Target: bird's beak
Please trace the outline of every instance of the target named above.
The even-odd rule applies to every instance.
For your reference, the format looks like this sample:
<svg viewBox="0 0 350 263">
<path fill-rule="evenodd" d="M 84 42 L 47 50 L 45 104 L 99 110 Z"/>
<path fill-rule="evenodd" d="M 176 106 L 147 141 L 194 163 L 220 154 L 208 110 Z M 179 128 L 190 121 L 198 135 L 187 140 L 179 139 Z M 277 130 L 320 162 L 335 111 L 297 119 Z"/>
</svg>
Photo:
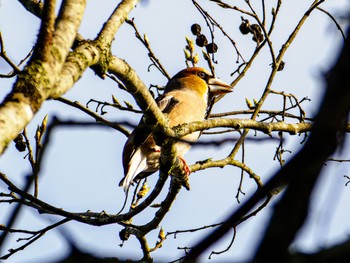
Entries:
<svg viewBox="0 0 350 263">
<path fill-rule="evenodd" d="M 221 79 L 214 78 L 210 78 L 208 82 L 210 92 L 214 95 L 222 95 L 227 93 L 232 92 L 232 87 L 226 83 L 220 80 Z"/>
</svg>

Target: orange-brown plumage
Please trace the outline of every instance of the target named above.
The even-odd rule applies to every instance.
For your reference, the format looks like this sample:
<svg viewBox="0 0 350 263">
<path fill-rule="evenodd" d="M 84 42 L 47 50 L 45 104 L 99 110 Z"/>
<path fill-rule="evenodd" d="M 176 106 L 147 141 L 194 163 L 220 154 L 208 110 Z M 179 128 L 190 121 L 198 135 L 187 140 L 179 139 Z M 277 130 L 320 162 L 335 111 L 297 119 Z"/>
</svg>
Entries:
<svg viewBox="0 0 350 263">
<path fill-rule="evenodd" d="M 176 74 L 168 83 L 165 88 L 164 94 L 157 99 L 158 106 L 163 112 L 167 114 L 169 121 L 169 126 L 172 127 L 185 123 L 204 120 L 207 110 L 209 97 L 227 93 L 232 91 L 232 88 L 227 84 L 215 78 L 207 71 L 201 68 L 195 67 L 191 67 L 183 70 Z M 123 154 L 124 177 L 119 184 L 126 190 L 135 179 L 142 178 L 151 174 L 159 169 L 160 146 L 156 145 L 150 129 L 146 127 L 142 120 L 138 127 L 137 126 L 128 139 L 124 147 Z M 189 143 L 179 142 L 176 144 L 177 154 L 181 159 L 190 148 Z M 197 140 L 200 134 L 198 131 L 187 135 L 181 139 L 193 142 Z"/>
</svg>

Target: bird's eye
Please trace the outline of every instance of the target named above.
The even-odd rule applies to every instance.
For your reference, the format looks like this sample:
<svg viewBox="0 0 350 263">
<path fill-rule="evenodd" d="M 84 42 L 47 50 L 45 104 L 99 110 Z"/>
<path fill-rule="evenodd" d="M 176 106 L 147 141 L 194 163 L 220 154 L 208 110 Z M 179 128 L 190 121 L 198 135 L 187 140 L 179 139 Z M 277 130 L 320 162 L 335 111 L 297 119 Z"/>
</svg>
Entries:
<svg viewBox="0 0 350 263">
<path fill-rule="evenodd" d="M 201 71 L 196 74 L 201 78 L 205 80 L 207 78 L 207 74 L 204 72 Z"/>
</svg>

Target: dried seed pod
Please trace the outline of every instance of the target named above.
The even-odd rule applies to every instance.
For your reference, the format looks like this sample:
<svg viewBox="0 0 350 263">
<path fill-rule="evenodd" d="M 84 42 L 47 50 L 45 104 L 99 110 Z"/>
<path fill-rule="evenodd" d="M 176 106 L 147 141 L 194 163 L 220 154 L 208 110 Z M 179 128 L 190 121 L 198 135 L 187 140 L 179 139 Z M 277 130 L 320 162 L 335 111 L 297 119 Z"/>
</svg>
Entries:
<svg viewBox="0 0 350 263">
<path fill-rule="evenodd" d="M 250 27 L 249 21 L 247 20 L 242 20 L 242 22 L 239 27 L 240 32 L 244 35 L 245 35 L 252 32 L 251 28 Z"/>
<path fill-rule="evenodd" d="M 264 36 L 261 34 L 255 34 L 252 39 L 254 39 L 252 40 L 258 43 L 258 44 L 262 42 L 264 40 Z"/>
<path fill-rule="evenodd" d="M 18 134 L 18 135 L 14 140 L 14 142 L 20 142 L 24 140 L 22 139 L 24 139 L 22 134 Z"/>
<path fill-rule="evenodd" d="M 18 151 L 21 152 L 25 151 L 26 149 L 26 143 L 24 142 L 24 138 L 22 134 L 18 134 L 18 135 L 13 141 L 15 142 L 15 146 Z"/>
<path fill-rule="evenodd" d="M 250 26 L 250 28 L 253 34 L 254 35 L 252 39 L 259 44 L 260 43 L 264 40 L 264 36 L 263 36 L 261 27 L 257 24 L 254 24 Z"/>
<path fill-rule="evenodd" d="M 196 23 L 191 26 L 191 30 L 192 34 L 197 36 L 201 34 L 201 26 L 198 24 Z"/>
<path fill-rule="evenodd" d="M 262 33 L 262 30 L 258 24 L 252 24 L 250 27 L 253 32 L 257 32 Z"/>
<path fill-rule="evenodd" d="M 129 239 L 130 235 L 130 233 L 125 230 L 127 229 L 123 229 L 119 232 L 119 236 L 122 241 L 125 241 Z"/>
<path fill-rule="evenodd" d="M 18 141 L 20 142 L 16 142 L 15 145 L 16 149 L 20 152 L 22 152 L 26 150 L 26 143 L 23 141 Z"/>
<path fill-rule="evenodd" d="M 277 71 L 282 71 L 284 69 L 285 63 L 284 61 L 281 61 L 277 69 Z"/>
<path fill-rule="evenodd" d="M 207 45 L 206 46 L 207 53 L 216 53 L 218 49 L 218 48 L 217 44 L 216 44 L 212 42 Z"/>
<path fill-rule="evenodd" d="M 196 45 L 200 47 L 203 47 L 207 45 L 208 43 L 206 36 L 202 34 L 201 34 L 197 36 L 196 41 Z"/>
</svg>

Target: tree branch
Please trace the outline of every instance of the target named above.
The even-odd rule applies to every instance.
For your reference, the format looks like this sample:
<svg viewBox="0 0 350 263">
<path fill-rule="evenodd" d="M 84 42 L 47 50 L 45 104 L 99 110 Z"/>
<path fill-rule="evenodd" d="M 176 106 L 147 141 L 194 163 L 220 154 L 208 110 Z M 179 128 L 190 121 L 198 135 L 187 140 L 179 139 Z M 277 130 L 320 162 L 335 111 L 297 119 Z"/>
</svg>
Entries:
<svg viewBox="0 0 350 263">
<path fill-rule="evenodd" d="M 128 15 L 135 6 L 139 1 L 140 0 L 124 0 L 120 2 L 120 3 L 115 9 L 111 16 L 109 18 L 106 23 L 104 23 L 103 27 L 97 37 L 97 39 L 103 39 L 103 40 L 106 44 L 110 46 L 110 45 L 114 39 L 116 33 L 120 27 L 125 21 L 126 20 Z"/>
<path fill-rule="evenodd" d="M 309 198 L 315 183 L 326 159 L 336 150 L 339 142 L 339 134 L 342 134 L 344 129 L 344 120 L 346 120 L 350 109 L 350 81 L 348 72 L 350 71 L 350 44 L 348 38 L 347 43 L 342 52 L 335 67 L 331 71 L 327 82 L 328 87 L 316 119 L 314 130 L 301 151 L 278 172 L 277 172 L 267 184 L 259 190 L 245 203 L 226 220 L 225 223 L 196 245 L 189 253 L 186 257 L 184 262 L 195 262 L 200 254 L 218 240 L 263 198 L 274 189 L 279 188 L 285 185 L 289 185 L 282 199 L 276 208 L 272 219 L 269 225 L 259 248 L 255 256 L 254 262 L 271 262 L 277 258 L 282 262 L 288 262 L 288 247 L 293 240 L 297 232 L 303 224 L 307 214 L 309 202 Z"/>
<path fill-rule="evenodd" d="M 337 61 L 336 65 L 332 68 L 328 74 L 327 83 L 327 90 L 325 94 L 319 111 L 316 117 L 314 129 L 304 147 L 297 156 L 290 161 L 275 177 L 285 177 L 286 183 L 290 183 L 289 184 L 281 200 L 276 206 L 272 217 L 263 239 L 255 256 L 254 262 L 265 262 L 271 260 L 272 246 L 274 253 L 273 257 L 276 257 L 285 262 L 288 262 L 289 253 L 288 248 L 307 217 L 311 193 L 327 158 L 342 144 L 343 140 L 341 139 L 344 135 L 343 129 L 349 113 L 350 107 L 350 80 L 349 76 L 350 66 L 349 60 L 350 56 L 350 39 L 348 38 Z M 276 233 L 282 229 L 284 229 L 283 236 Z M 348 37 L 350 32 L 349 28 Z"/>
<path fill-rule="evenodd" d="M 50 55 L 46 51 L 44 61 L 40 57 L 33 56 L 26 67 L 19 75 L 11 93 L 5 99 L 0 106 L 0 154 L 3 153 L 9 142 L 13 140 L 30 121 L 41 106 L 44 101 L 49 97 L 53 87 L 58 77 L 65 58 L 74 39 L 82 18 L 82 12 L 78 11 L 84 9 L 85 4 L 85 0 L 68 1 L 74 5 L 74 9 L 67 11 L 63 9 L 62 13 L 61 23 L 65 23 L 66 28 L 73 28 L 75 29 L 67 32 L 66 41 L 70 40 L 70 43 L 66 43 L 62 46 L 55 46 L 50 47 Z M 75 18 L 70 20 L 64 19 L 66 12 Z M 58 37 L 54 35 L 52 40 L 57 44 L 60 44 L 54 40 Z M 40 42 L 36 44 L 40 46 Z M 37 41 L 40 41 L 40 36 Z"/>
</svg>

